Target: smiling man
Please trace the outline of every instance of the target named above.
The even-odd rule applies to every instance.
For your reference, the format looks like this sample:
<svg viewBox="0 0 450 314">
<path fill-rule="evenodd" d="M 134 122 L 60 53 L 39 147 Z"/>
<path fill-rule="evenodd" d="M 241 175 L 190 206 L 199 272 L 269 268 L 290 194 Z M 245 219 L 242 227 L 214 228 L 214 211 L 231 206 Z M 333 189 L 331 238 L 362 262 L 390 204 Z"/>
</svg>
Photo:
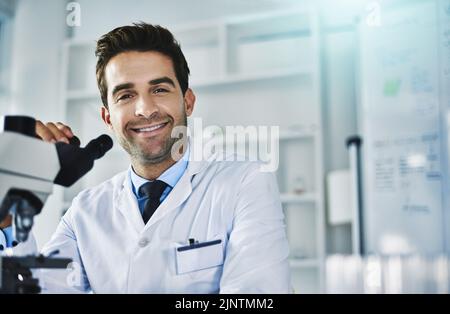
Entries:
<svg viewBox="0 0 450 314">
<path fill-rule="evenodd" d="M 138 175 L 150 179 L 156 178 L 175 162 L 171 157 L 171 149 L 175 142 L 180 139 L 171 136 L 172 129 L 177 126 L 187 126 L 187 116 L 191 115 L 195 101 L 195 97 L 191 89 L 180 86 L 171 58 L 157 51 L 125 51 L 110 59 L 107 66 L 100 62 L 97 68 L 97 74 L 99 78 L 99 86 L 102 94 L 106 93 L 106 100 L 102 109 L 102 119 L 115 133 L 122 147 L 127 151 L 131 158 L 133 168 Z M 188 70 L 187 65 L 178 70 L 185 76 L 180 80 L 187 80 Z M 99 55 L 101 50 L 96 50 Z"/>
<path fill-rule="evenodd" d="M 131 167 L 98 186 L 83 191 L 74 199 L 70 208 L 62 219 L 54 235 L 44 248 L 44 255 L 59 249 L 60 256 L 69 257 L 74 261 L 71 268 L 63 271 L 42 271 L 39 275 L 43 288 L 49 292 L 145 293 L 286 293 L 291 291 L 288 261 L 289 252 L 282 209 L 274 173 L 260 172 L 260 163 L 224 161 L 215 153 L 200 161 L 190 159 L 191 138 L 171 136 L 174 128 L 187 126 L 187 117 L 193 113 L 195 96 L 188 83 L 189 69 L 180 47 L 170 32 L 162 27 L 143 23 L 118 28 L 101 37 L 97 44 L 97 80 L 103 104 L 101 116 L 130 157 Z M 69 127 L 62 123 L 37 123 L 37 133 L 46 141 L 67 141 L 73 134 Z M 33 248 L 33 239 L 14 248 L 18 253 L 30 252 Z M 3 222 L 4 231 L 9 228 L 7 222 Z M 175 145 L 181 141 L 180 151 Z"/>
</svg>

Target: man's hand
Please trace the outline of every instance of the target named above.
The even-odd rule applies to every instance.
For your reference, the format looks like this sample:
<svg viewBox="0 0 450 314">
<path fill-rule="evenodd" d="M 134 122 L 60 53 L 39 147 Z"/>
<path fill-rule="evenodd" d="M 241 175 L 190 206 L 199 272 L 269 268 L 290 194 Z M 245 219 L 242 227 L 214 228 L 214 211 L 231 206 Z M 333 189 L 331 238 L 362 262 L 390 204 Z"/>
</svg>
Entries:
<svg viewBox="0 0 450 314">
<path fill-rule="evenodd" d="M 4 220 L 0 222 L 0 229 L 4 229 L 10 226 L 11 226 L 12 222 L 12 216 L 10 215 L 8 215 Z"/>
<path fill-rule="evenodd" d="M 74 135 L 70 127 L 60 122 L 52 123 L 54 122 L 49 122 L 45 124 L 37 119 L 36 121 L 36 133 L 41 139 L 45 141 L 54 143 L 58 141 L 64 142 L 69 144 L 69 139 L 73 137 Z"/>
</svg>

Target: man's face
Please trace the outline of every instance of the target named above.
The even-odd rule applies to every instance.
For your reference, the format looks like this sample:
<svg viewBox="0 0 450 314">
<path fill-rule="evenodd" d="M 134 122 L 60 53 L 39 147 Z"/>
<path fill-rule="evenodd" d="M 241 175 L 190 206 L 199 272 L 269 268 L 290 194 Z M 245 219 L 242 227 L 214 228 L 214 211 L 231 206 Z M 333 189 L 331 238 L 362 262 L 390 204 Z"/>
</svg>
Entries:
<svg viewBox="0 0 450 314">
<path fill-rule="evenodd" d="M 102 119 L 115 133 L 120 143 L 133 159 L 144 164 L 151 164 L 158 163 L 170 157 L 171 147 L 179 139 L 171 137 L 171 131 L 176 126 L 187 126 L 187 116 L 191 115 L 196 98 L 190 89 L 183 95 L 178 81 L 176 77 L 172 61 L 169 57 L 157 52 L 140 52 L 132 51 L 118 54 L 109 61 L 105 69 L 105 75 L 108 91 L 107 97 L 109 109 L 102 107 Z"/>
</svg>

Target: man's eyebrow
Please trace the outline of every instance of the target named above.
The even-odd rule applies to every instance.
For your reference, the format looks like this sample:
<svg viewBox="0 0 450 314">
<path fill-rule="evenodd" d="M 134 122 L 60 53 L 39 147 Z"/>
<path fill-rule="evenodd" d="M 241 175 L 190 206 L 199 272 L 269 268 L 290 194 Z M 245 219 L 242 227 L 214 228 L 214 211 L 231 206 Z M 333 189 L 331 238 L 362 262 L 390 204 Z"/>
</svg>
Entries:
<svg viewBox="0 0 450 314">
<path fill-rule="evenodd" d="M 171 85 L 175 88 L 176 87 L 174 81 L 170 78 L 166 76 L 165 77 L 157 78 L 150 81 L 149 82 L 150 85 L 155 85 L 163 83 L 167 83 Z"/>
<path fill-rule="evenodd" d="M 114 87 L 114 89 L 112 91 L 112 96 L 113 96 L 118 92 L 121 90 L 132 88 L 134 87 L 134 84 L 132 83 L 123 83 L 125 84 L 120 84 Z"/>
</svg>

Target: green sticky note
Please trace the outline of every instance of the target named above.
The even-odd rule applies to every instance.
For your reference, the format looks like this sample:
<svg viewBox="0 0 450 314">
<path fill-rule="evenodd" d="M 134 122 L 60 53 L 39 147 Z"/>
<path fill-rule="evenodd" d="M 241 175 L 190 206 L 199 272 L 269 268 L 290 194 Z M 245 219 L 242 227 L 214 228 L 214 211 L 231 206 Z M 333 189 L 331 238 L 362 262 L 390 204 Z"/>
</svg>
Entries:
<svg viewBox="0 0 450 314">
<path fill-rule="evenodd" d="M 384 86 L 384 95 L 392 97 L 397 95 L 400 89 L 401 81 L 400 79 L 388 79 L 390 80 L 386 80 Z"/>
</svg>

